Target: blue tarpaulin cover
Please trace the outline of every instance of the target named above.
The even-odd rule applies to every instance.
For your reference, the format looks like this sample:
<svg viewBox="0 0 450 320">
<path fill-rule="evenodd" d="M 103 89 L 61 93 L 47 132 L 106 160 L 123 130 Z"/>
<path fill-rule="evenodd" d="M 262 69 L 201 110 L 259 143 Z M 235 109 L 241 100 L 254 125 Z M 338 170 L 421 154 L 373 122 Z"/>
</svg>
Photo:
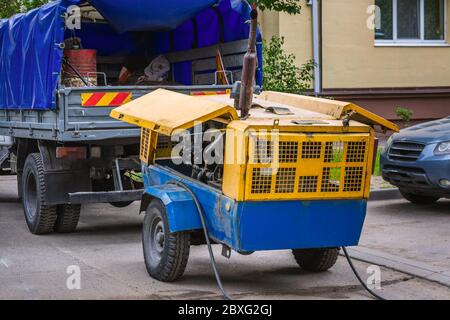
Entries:
<svg viewBox="0 0 450 320">
<path fill-rule="evenodd" d="M 153 54 L 158 54 L 204 47 L 220 43 L 244 39 L 248 37 L 249 27 L 245 22 L 249 19 L 250 8 L 244 0 L 92 0 L 90 2 L 103 16 L 108 21 L 108 25 L 84 24 L 81 30 L 76 32 L 82 39 L 85 48 L 97 49 L 101 55 L 110 55 L 119 54 L 116 49 L 125 50 L 131 54 L 140 49 L 132 35 L 136 31 L 153 31 L 151 42 Z M 63 50 L 60 46 L 68 35 L 63 17 L 69 6 L 83 4 L 85 0 L 57 0 L 45 6 L 0 22 L 0 109 L 34 109 L 47 110 L 56 108 L 56 91 L 62 63 Z M 176 81 L 187 85 L 191 84 L 191 72 L 189 63 L 179 63 L 173 66 Z M 259 69 L 257 76 L 257 83 L 262 84 L 262 74 Z M 258 47 L 261 67 L 261 44 Z"/>
</svg>

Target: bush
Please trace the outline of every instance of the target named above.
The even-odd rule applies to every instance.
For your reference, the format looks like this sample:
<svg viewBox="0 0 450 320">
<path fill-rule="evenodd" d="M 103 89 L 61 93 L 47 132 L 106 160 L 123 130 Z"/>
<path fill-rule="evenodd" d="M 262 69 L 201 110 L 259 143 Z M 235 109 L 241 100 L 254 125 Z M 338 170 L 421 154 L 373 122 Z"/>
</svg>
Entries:
<svg viewBox="0 0 450 320">
<path fill-rule="evenodd" d="M 303 93 L 311 87 L 311 83 L 314 77 L 313 74 L 315 64 L 313 60 L 308 61 L 308 62 L 300 67 L 297 66 L 295 62 L 295 55 L 286 53 L 283 48 L 284 42 L 284 38 L 280 38 L 275 36 L 268 42 L 264 41 L 263 56 L 264 86 L 264 90 L 292 93 Z"/>
<path fill-rule="evenodd" d="M 408 122 L 410 121 L 414 113 L 413 111 L 407 108 L 397 107 L 395 110 L 395 112 L 403 121 Z"/>
<path fill-rule="evenodd" d="M 43 5 L 51 1 L 52 0 L 2 0 L 0 3 L 0 18 L 8 18 L 12 16 L 17 13 L 26 12 L 30 10 Z"/>
</svg>

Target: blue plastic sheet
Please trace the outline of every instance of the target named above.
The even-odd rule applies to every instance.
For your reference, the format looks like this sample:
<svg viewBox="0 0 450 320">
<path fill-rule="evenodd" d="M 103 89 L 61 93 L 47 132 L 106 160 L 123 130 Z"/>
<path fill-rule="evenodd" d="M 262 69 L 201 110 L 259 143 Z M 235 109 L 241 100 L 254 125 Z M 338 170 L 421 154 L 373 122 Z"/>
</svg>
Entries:
<svg viewBox="0 0 450 320">
<path fill-rule="evenodd" d="M 152 30 L 167 30 L 176 28 L 185 21 L 190 19 L 203 10 L 217 4 L 221 0 L 150 0 L 91 0 L 91 2 L 96 8 L 108 21 L 112 22 L 117 31 L 121 33 L 129 31 Z"/>
<path fill-rule="evenodd" d="M 152 0 L 90 0 L 107 21 L 109 25 L 83 24 L 82 30 L 77 30 L 75 35 L 81 38 L 85 48 L 98 50 L 99 55 L 117 55 L 130 54 L 151 55 L 210 46 L 216 44 L 244 39 L 248 37 L 249 25 L 245 23 L 249 18 L 250 8 L 246 2 L 241 0 Z M 30 109 L 47 110 L 56 108 L 56 91 L 62 63 L 63 50 L 60 46 L 71 33 L 66 30 L 63 16 L 69 6 L 83 4 L 85 0 L 57 0 L 38 9 L 0 21 L 0 109 Z M 174 64 L 175 81 L 188 85 L 191 84 L 191 64 L 187 62 Z M 135 31 L 152 31 L 148 38 L 148 47 L 137 44 Z M 262 72 L 259 68 L 256 77 L 258 84 L 262 85 Z M 260 67 L 262 64 L 262 47 L 258 45 Z M 142 32 L 139 39 L 142 43 Z"/>
<path fill-rule="evenodd" d="M 17 15 L 7 20 L 0 21 L 0 109 L 43 109 L 54 108 L 56 104 L 55 91 L 61 66 L 62 56 L 62 49 L 57 46 L 64 41 L 64 22 L 61 16 L 67 10 L 67 6 L 78 2 L 76 1 L 58 1 L 24 14 Z"/>
</svg>

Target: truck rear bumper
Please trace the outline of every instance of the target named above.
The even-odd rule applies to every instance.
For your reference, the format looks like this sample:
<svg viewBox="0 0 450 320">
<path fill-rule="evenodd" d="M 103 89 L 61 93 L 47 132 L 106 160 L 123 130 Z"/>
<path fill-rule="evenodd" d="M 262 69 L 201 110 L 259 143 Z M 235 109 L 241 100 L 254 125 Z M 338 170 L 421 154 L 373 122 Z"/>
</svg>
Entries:
<svg viewBox="0 0 450 320">
<path fill-rule="evenodd" d="M 137 201 L 141 200 L 143 194 L 143 190 L 132 190 L 128 191 L 120 191 L 98 192 L 87 192 L 69 193 L 69 200 L 71 204 L 78 204 L 101 203 L 105 203 L 126 202 Z"/>
</svg>

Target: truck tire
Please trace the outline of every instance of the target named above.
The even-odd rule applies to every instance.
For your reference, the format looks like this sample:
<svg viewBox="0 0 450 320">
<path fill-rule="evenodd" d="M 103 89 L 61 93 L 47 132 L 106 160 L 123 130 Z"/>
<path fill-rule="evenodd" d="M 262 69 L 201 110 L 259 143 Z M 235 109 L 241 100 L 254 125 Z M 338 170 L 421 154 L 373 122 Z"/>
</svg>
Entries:
<svg viewBox="0 0 450 320">
<path fill-rule="evenodd" d="M 405 191 L 401 189 L 400 188 L 400 192 L 403 197 L 410 202 L 416 204 L 420 205 L 433 204 L 439 200 L 441 198 L 437 197 L 434 197 L 430 196 L 420 195 Z"/>
<path fill-rule="evenodd" d="M 190 249 L 190 232 L 169 233 L 169 226 L 165 208 L 163 204 L 160 200 L 153 200 L 148 206 L 144 220 L 142 237 L 144 257 L 147 270 L 150 276 L 155 279 L 164 282 L 173 282 L 179 279 L 184 273 L 188 261 Z"/>
<path fill-rule="evenodd" d="M 308 271 L 317 272 L 324 272 L 328 270 L 334 266 L 337 260 L 339 252 L 339 248 L 324 248 L 320 249 L 296 249 L 292 250 L 295 259 L 299 266 L 303 269 Z"/>
<path fill-rule="evenodd" d="M 25 217 L 30 232 L 37 235 L 51 233 L 53 230 L 55 222 L 57 218 L 57 207 L 45 204 L 45 195 L 47 191 L 44 174 L 44 166 L 40 153 L 33 153 L 28 156 L 25 162 L 22 178 L 22 185 L 23 195 L 22 200 Z"/>
<path fill-rule="evenodd" d="M 18 197 L 19 201 L 22 201 L 23 197 L 23 174 L 21 173 L 17 173 L 17 183 Z"/>
<path fill-rule="evenodd" d="M 81 209 L 81 205 L 76 205 L 66 204 L 64 205 L 59 205 L 57 208 L 57 218 L 55 223 L 54 230 L 59 233 L 72 233 L 76 230 L 79 220 Z"/>
</svg>

